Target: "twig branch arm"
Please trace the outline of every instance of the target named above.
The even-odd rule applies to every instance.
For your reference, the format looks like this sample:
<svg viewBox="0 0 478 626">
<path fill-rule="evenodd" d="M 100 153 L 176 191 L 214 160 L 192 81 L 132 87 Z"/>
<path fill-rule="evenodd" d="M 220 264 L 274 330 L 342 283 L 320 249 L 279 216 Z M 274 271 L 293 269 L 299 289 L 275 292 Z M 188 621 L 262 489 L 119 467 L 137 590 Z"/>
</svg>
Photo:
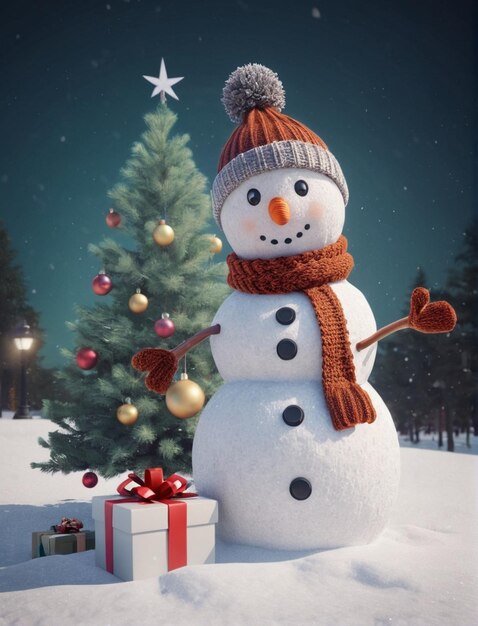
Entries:
<svg viewBox="0 0 478 626">
<path fill-rule="evenodd" d="M 215 325 L 207 328 L 200 331 L 193 336 L 183 342 L 176 347 L 172 351 L 176 357 L 178 361 L 191 349 L 212 335 L 219 334 L 221 329 L 220 324 Z"/>
<path fill-rule="evenodd" d="M 357 351 L 360 351 L 368 347 L 374 343 L 399 330 L 411 327 L 409 326 L 409 320 L 408 316 L 396 321 L 378 330 L 373 334 L 369 337 L 357 343 L 356 346 Z"/>
</svg>

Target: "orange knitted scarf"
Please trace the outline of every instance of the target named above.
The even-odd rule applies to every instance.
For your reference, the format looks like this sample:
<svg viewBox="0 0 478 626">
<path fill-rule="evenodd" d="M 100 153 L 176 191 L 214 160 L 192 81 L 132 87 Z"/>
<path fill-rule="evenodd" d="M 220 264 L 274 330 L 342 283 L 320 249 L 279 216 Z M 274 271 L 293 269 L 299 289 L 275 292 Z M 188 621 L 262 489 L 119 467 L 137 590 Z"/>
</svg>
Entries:
<svg viewBox="0 0 478 626">
<path fill-rule="evenodd" d="M 320 330 L 322 342 L 322 376 L 324 393 L 335 430 L 343 430 L 362 423 L 372 423 L 376 417 L 376 413 L 368 395 L 356 382 L 355 371 L 345 318 L 340 302 L 328 283 L 346 279 L 353 268 L 353 258 L 347 251 L 347 239 L 342 235 L 338 241 L 319 250 L 309 251 L 299 255 L 266 260 L 243 260 L 233 253 L 228 256 L 227 261 L 229 268 L 228 282 L 231 287 L 242 292 L 253 294 L 282 294 L 298 291 L 304 292 L 308 297 L 314 309 Z"/>
</svg>

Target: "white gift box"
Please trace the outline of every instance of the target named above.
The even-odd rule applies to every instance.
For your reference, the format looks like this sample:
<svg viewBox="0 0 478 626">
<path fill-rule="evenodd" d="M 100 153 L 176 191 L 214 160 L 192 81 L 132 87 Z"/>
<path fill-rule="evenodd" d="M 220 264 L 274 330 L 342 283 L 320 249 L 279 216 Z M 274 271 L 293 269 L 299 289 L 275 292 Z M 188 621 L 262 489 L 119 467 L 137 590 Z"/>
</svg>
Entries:
<svg viewBox="0 0 478 626">
<path fill-rule="evenodd" d="M 96 544 L 95 549 L 96 565 L 106 570 L 105 521 L 105 500 L 117 500 L 112 509 L 113 555 L 113 574 L 124 580 L 135 580 L 158 576 L 168 571 L 168 506 L 162 503 L 120 502 L 125 499 L 114 495 L 92 497 L 92 515 L 95 522 L 95 532 Z M 182 499 L 187 505 L 187 565 L 193 565 L 211 563 L 215 563 L 215 524 L 218 519 L 217 501 L 198 496 Z"/>
</svg>

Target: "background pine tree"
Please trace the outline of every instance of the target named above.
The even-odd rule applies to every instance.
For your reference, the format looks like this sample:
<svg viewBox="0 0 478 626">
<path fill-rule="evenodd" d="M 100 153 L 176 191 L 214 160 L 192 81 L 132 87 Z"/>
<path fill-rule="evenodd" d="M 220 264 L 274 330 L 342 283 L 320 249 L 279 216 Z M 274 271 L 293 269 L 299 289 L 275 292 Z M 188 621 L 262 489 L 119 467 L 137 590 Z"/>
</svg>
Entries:
<svg viewBox="0 0 478 626">
<path fill-rule="evenodd" d="M 391 412 L 398 430 L 403 434 L 408 433 L 411 441 L 418 442 L 420 430 L 427 432 L 437 431 L 437 445 L 443 445 L 442 430 L 447 432 L 447 450 L 454 451 L 454 432 L 461 430 L 466 432 L 468 445 L 472 424 L 476 435 L 478 435 L 478 394 L 476 380 L 478 369 L 478 221 L 474 221 L 465 231 L 462 248 L 448 277 L 446 287 L 442 290 L 431 290 L 431 300 L 448 300 L 457 312 L 457 324 L 453 332 L 446 334 L 428 335 L 407 330 L 397 333 L 379 343 L 379 353 L 373 375 L 373 381 L 382 395 Z M 425 273 L 420 268 L 411 287 L 428 285 Z M 404 314 L 408 314 L 408 302 L 404 309 Z"/>
<path fill-rule="evenodd" d="M 50 433 L 48 441 L 40 440 L 41 445 L 50 449 L 50 461 L 31 465 L 47 472 L 67 472 L 90 469 L 107 478 L 128 470 L 141 472 L 145 467 L 162 466 L 165 472 L 190 471 L 192 440 L 197 418 L 180 420 L 169 412 L 162 397 L 145 389 L 142 376 L 132 368 L 130 362 L 134 353 L 145 347 L 164 347 L 170 349 L 211 323 L 212 318 L 229 291 L 225 283 L 225 264 L 211 262 L 210 244 L 201 232 L 207 228 L 211 212 L 209 196 L 205 192 L 206 180 L 197 170 L 188 147 L 189 136 L 169 136 L 177 117 L 162 103 L 155 112 L 145 115 L 147 129 L 139 142 L 133 145 L 131 157 L 122 171 L 122 180 L 110 192 L 114 207 L 122 216 L 122 231 L 131 238 L 128 247 L 120 245 L 115 238 L 107 238 L 89 249 L 99 257 L 99 269 L 104 268 L 115 285 L 109 295 L 98 298 L 98 303 L 91 308 L 79 307 L 77 320 L 69 325 L 76 334 L 77 348 L 88 346 L 100 354 L 95 370 L 83 371 L 76 366 L 74 352 L 64 351 L 70 362 L 60 375 L 70 395 L 70 402 L 46 402 L 47 416 L 64 430 Z M 200 384 L 208 399 L 220 382 L 206 341 L 188 354 L 188 371 L 191 379 Z M 165 218 L 175 231 L 175 241 L 167 247 L 160 247 L 154 242 L 152 233 L 160 218 Z M 116 418 L 116 410 L 128 397 L 137 408 L 140 416 L 134 426 L 123 426 Z M 154 333 L 154 323 L 163 312 L 168 312 L 176 325 L 176 333 L 168 339 L 161 339 Z M 143 314 L 133 314 L 128 307 L 128 300 L 138 287 L 149 298 L 149 307 Z"/>
<path fill-rule="evenodd" d="M 16 410 L 18 403 L 18 380 L 20 363 L 18 351 L 13 342 L 13 332 L 16 325 L 24 319 L 31 327 L 35 340 L 31 351 L 28 355 L 28 398 L 30 406 L 40 408 L 42 399 L 50 396 L 56 391 L 53 382 L 52 370 L 42 367 L 38 353 L 43 343 L 43 334 L 39 324 L 39 314 L 28 302 L 26 282 L 22 271 L 15 261 L 16 254 L 11 245 L 9 236 L 4 224 L 0 220 L 0 374 L 0 417 L 2 413 L 2 408 Z"/>
<path fill-rule="evenodd" d="M 442 345 L 443 355 L 441 362 L 443 373 L 442 377 L 450 394 L 453 398 L 452 409 L 454 425 L 466 432 L 469 443 L 470 429 L 472 424 L 475 436 L 478 436 L 478 387 L 477 383 L 478 363 L 478 220 L 474 220 L 463 234 L 463 242 L 460 253 L 455 257 L 455 263 L 449 274 L 444 296 L 454 307 L 457 313 L 457 327 L 451 335 L 450 341 Z"/>
<path fill-rule="evenodd" d="M 434 344 L 436 337 L 406 329 L 396 333 L 379 343 L 379 353 L 377 357 L 377 365 L 374 370 L 373 379 L 391 412 L 398 430 L 402 433 L 408 433 L 412 441 L 418 441 L 421 427 L 429 428 L 431 424 L 436 396 L 433 385 L 437 376 L 434 365 Z M 418 267 L 417 273 L 410 287 L 409 294 L 418 286 L 427 287 L 428 282 L 424 270 Z M 403 316 L 409 315 L 410 301 L 408 296 L 402 311 Z"/>
</svg>

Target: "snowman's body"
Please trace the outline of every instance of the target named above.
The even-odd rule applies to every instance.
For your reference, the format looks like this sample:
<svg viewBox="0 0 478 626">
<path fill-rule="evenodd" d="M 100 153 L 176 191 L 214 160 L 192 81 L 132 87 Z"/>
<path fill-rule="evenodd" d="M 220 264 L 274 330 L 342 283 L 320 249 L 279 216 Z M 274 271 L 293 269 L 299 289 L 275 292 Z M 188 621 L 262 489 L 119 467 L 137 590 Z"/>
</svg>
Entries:
<svg viewBox="0 0 478 626">
<path fill-rule="evenodd" d="M 399 447 L 391 415 L 376 391 L 367 382 L 375 356 L 375 346 L 358 353 L 355 345 L 376 331 L 374 316 L 363 294 L 344 279 L 330 284 L 342 307 L 355 367 L 355 380 L 366 391 L 376 411 L 375 421 L 336 431 L 325 399 L 322 381 L 322 336 L 315 310 L 305 292 L 273 287 L 267 292 L 275 295 L 235 292 L 222 304 L 213 321 L 221 325 L 220 333 L 211 337 L 212 354 L 224 383 L 201 413 L 193 444 L 193 473 L 197 490 L 205 496 L 217 499 L 220 507 L 219 534 L 228 541 L 281 549 L 316 549 L 368 543 L 384 528 L 397 494 L 399 477 Z M 302 269 L 306 251 L 320 250 L 338 241 L 343 229 L 348 192 L 340 167 L 321 140 L 301 125 L 294 136 L 294 119 L 278 117 L 276 109 L 264 109 L 263 99 L 258 111 L 250 114 L 225 147 L 213 188 L 215 215 L 239 260 L 278 259 L 294 256 Z M 263 68 L 238 68 L 239 79 L 228 94 L 233 100 L 252 76 L 251 90 L 245 94 L 246 104 L 264 76 Z M 263 142 L 242 154 L 239 149 L 247 133 Z M 342 353 L 329 335 L 328 344 L 337 356 Z M 271 83 L 262 95 L 269 98 Z M 278 127 L 277 140 L 269 139 Z M 252 262 L 246 272 L 255 273 Z"/>
<path fill-rule="evenodd" d="M 225 384 L 242 380 L 265 380 L 282 382 L 312 380 L 322 383 L 322 351 L 320 329 L 310 301 L 305 294 L 298 292 L 287 294 L 257 296 L 236 291 L 227 298 L 218 311 L 213 322 L 221 324 L 221 333 L 210 338 L 214 361 Z M 347 326 L 353 354 L 357 381 L 361 384 L 366 382 L 373 368 L 376 350 L 376 344 L 361 352 L 356 352 L 355 343 L 376 331 L 374 316 L 366 299 L 356 287 L 345 280 L 330 285 L 340 301 L 347 321 Z M 277 347 L 281 340 L 291 340 L 297 344 L 297 355 L 291 359 L 281 359 L 277 352 Z M 293 309 L 296 318 L 290 323 L 279 323 L 276 313 L 282 309 Z"/>
<path fill-rule="evenodd" d="M 252 295 L 234 292 L 218 310 L 213 323 L 221 324 L 221 333 L 211 338 L 212 353 L 224 384 L 208 403 L 201 416 L 195 435 L 193 450 L 193 468 L 196 487 L 201 494 L 217 499 L 221 504 L 220 534 L 226 540 L 273 548 L 292 549 L 328 548 L 369 542 L 383 529 L 396 496 L 399 474 L 399 452 L 396 432 L 390 413 L 378 394 L 367 382 L 375 357 L 375 346 L 358 353 L 353 346 L 376 329 L 373 314 L 363 294 L 346 280 L 331 284 L 341 303 L 345 315 L 354 358 L 357 382 L 368 392 L 377 414 L 375 422 L 338 432 L 334 429 L 323 394 L 320 330 L 312 307 L 306 295 L 297 292 L 283 295 Z M 292 498 L 289 486 L 298 477 L 307 479 L 312 487 L 311 495 L 303 501 Z M 279 344 L 284 341 L 296 343 L 297 352 L 294 358 L 281 359 Z M 296 318 L 288 324 L 278 322 L 276 313 L 284 310 L 290 314 L 281 317 L 290 320 L 291 308 Z M 296 426 L 298 409 L 289 407 L 299 407 L 303 414 L 303 421 Z"/>
</svg>

